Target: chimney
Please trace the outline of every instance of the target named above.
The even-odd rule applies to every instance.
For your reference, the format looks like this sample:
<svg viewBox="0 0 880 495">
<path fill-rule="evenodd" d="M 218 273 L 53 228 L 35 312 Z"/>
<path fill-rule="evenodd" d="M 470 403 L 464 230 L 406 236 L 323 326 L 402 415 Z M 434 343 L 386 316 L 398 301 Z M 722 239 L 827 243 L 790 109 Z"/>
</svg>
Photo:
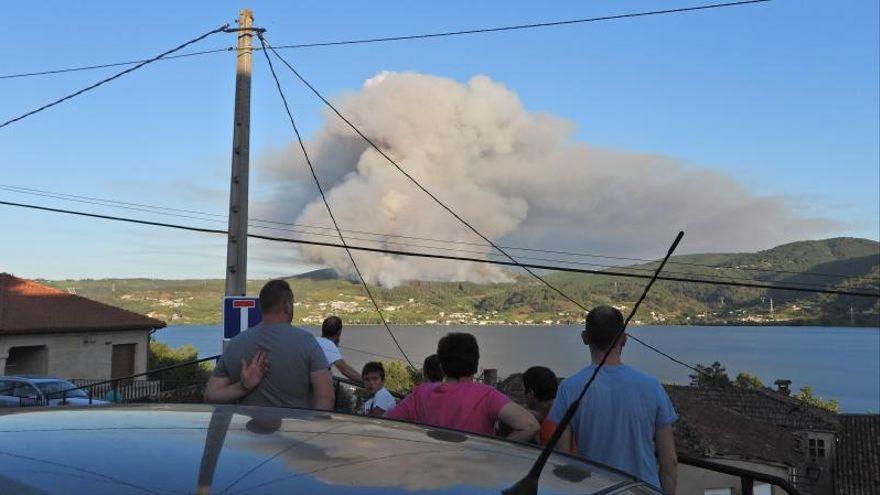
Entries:
<svg viewBox="0 0 880 495">
<path fill-rule="evenodd" d="M 777 387 L 777 392 L 784 395 L 789 396 L 791 393 L 790 386 L 793 381 L 786 379 L 777 379 L 774 383 Z"/>
<path fill-rule="evenodd" d="M 483 369 L 483 383 L 487 385 L 494 386 L 498 383 L 498 369 Z"/>
</svg>

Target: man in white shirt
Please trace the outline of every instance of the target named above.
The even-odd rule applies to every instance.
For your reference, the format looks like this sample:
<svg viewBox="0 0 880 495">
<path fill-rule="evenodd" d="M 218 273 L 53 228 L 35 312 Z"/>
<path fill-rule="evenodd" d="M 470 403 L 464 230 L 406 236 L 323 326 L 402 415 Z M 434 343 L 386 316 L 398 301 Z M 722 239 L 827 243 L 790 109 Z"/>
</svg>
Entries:
<svg viewBox="0 0 880 495">
<path fill-rule="evenodd" d="M 396 403 L 394 398 L 384 385 L 385 371 L 381 362 L 368 362 L 364 367 L 362 373 L 363 381 L 366 391 L 372 395 L 364 402 L 363 411 L 365 415 L 381 417 L 387 411 L 394 407 Z"/>
<path fill-rule="evenodd" d="M 340 373 L 351 381 L 359 383 L 361 380 L 361 375 L 352 367 L 344 361 L 338 348 L 341 336 L 342 328 L 342 320 L 336 316 L 330 316 L 325 319 L 322 325 L 322 336 L 317 339 L 318 343 L 322 349 L 331 369 L 334 365 Z"/>
</svg>

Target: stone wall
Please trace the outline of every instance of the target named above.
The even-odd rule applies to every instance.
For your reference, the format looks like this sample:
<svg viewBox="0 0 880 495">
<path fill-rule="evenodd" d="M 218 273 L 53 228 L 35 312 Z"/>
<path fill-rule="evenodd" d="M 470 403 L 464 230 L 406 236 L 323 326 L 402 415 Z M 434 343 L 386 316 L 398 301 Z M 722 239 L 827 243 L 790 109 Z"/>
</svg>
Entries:
<svg viewBox="0 0 880 495">
<path fill-rule="evenodd" d="M 134 369 L 136 374 L 147 371 L 147 361 L 149 330 L 132 330 L 134 331 L 45 333 L 41 334 L 0 335 L 0 375 L 6 374 L 6 365 L 10 348 L 22 346 L 47 346 L 47 375 L 68 379 L 72 378 L 109 379 L 111 374 L 111 359 L 113 345 L 124 344 L 136 344 Z"/>
</svg>

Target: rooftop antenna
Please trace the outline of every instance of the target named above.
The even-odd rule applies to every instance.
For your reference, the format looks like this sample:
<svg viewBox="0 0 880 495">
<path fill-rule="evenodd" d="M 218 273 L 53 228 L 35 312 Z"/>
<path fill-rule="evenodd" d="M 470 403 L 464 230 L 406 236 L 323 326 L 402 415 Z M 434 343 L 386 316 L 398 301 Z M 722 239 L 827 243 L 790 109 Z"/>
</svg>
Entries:
<svg viewBox="0 0 880 495">
<path fill-rule="evenodd" d="M 627 328 L 628 324 L 647 295 L 666 263 L 673 253 L 684 236 L 684 232 L 680 231 L 671 245 L 662 261 L 645 287 L 642 294 L 635 304 L 598 365 L 575 401 L 570 405 L 547 444 L 531 468 L 527 475 L 512 486 L 502 491 L 502 495 L 536 495 L 541 474 L 549 458 L 559 441 L 564 431 L 568 428 L 581 401 L 594 381 L 598 373 L 604 365 L 609 355 Z"/>
</svg>

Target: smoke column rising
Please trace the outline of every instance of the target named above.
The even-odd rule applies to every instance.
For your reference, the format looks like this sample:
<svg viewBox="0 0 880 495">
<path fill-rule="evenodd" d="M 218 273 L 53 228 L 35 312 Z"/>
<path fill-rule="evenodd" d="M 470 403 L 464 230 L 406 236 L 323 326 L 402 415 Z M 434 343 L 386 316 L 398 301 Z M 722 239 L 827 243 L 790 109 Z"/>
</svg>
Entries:
<svg viewBox="0 0 880 495">
<path fill-rule="evenodd" d="M 515 92 L 481 75 L 464 84 L 444 78 L 420 74 L 384 72 L 366 81 L 361 91 L 336 99 L 341 111 L 423 185 L 494 241 L 523 246 L 656 258 L 680 228 L 688 232 L 683 248 L 688 252 L 754 250 L 838 229 L 830 220 L 801 217 L 781 198 L 755 196 L 734 180 L 710 170 L 686 168 L 674 160 L 660 156 L 593 148 L 572 139 L 574 124 L 554 116 L 527 112 Z M 337 117 L 327 113 L 323 129 L 306 145 L 342 229 L 470 242 L 483 242 L 414 186 Z M 329 219 L 297 146 L 270 154 L 260 165 L 276 186 L 272 201 L 256 207 L 258 214 L 296 223 L 331 226 Z M 417 259 L 358 252 L 354 253 L 367 281 L 390 287 L 409 280 L 507 281 L 509 273 L 495 266 Z M 308 262 L 330 266 L 347 275 L 354 274 L 346 254 L 340 249 L 303 246 L 300 254 Z M 402 246 L 380 242 L 367 245 L 398 248 Z"/>
</svg>

